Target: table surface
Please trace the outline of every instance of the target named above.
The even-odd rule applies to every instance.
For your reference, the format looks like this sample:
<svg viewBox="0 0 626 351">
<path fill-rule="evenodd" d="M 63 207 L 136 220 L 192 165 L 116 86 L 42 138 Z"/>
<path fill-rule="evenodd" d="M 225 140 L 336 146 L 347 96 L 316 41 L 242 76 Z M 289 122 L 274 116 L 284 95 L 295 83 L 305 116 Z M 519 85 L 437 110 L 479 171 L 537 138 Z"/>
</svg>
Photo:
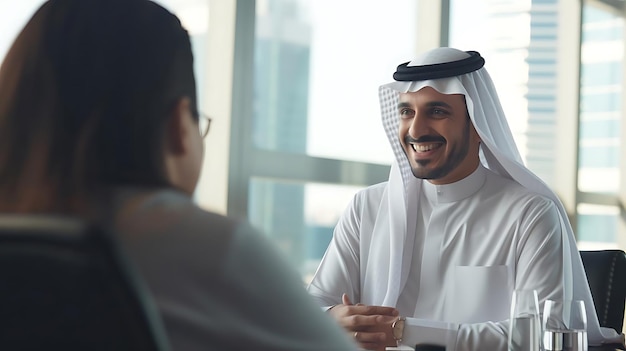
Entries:
<svg viewBox="0 0 626 351">
<path fill-rule="evenodd" d="M 597 346 L 590 346 L 587 351 L 616 351 L 623 350 L 625 349 L 621 348 L 619 344 L 611 344 L 613 345 Z M 402 346 L 400 347 L 391 347 L 385 348 L 390 351 L 394 351 L 415 350 L 411 348 L 406 346 Z M 445 351 L 445 347 L 444 349 L 442 346 L 441 351 Z"/>
<path fill-rule="evenodd" d="M 619 344 L 611 344 L 613 345 L 597 346 L 590 346 L 588 349 L 588 351 L 608 351 L 623 350 L 625 349 L 621 348 Z"/>
</svg>

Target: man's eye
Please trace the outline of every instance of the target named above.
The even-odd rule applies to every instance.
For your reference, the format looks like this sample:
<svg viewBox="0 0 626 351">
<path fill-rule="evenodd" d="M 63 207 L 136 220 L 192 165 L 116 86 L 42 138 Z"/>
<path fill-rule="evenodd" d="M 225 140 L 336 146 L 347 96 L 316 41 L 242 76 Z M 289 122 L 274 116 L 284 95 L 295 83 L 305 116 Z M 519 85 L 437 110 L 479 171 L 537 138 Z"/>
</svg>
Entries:
<svg viewBox="0 0 626 351">
<path fill-rule="evenodd" d="M 404 108 L 406 109 L 401 109 L 399 112 L 401 117 L 410 117 L 414 114 L 412 110 L 408 109 Z"/>
<path fill-rule="evenodd" d="M 431 110 L 431 114 L 434 115 L 442 116 L 443 115 L 447 115 L 449 114 L 447 110 L 436 108 L 435 108 Z"/>
</svg>

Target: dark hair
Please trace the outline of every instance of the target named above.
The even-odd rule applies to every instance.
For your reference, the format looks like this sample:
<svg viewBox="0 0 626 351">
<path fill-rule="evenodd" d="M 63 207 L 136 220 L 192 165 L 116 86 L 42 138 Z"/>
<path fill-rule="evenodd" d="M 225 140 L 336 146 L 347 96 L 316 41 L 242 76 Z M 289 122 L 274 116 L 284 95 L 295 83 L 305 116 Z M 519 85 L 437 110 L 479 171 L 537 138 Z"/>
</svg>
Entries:
<svg viewBox="0 0 626 351">
<path fill-rule="evenodd" d="M 193 61 L 189 36 L 175 16 L 156 4 L 146 0 L 49 0 L 34 15 L 16 39 L 0 69 L 0 212 L 79 212 L 92 195 L 110 185 L 133 185 L 168 186 L 163 163 L 163 138 L 169 114 L 179 99 L 185 96 L 191 98 L 193 114 L 197 117 Z"/>
</svg>

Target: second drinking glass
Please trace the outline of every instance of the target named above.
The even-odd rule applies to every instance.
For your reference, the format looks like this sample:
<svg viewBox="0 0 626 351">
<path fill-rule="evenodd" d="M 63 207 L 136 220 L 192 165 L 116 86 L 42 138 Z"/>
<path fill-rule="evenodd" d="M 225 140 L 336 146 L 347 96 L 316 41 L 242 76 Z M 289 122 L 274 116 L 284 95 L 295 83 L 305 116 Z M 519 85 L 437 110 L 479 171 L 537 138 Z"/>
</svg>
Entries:
<svg viewBox="0 0 626 351">
<path fill-rule="evenodd" d="M 543 320 L 543 328 L 544 332 L 543 341 L 544 347 L 546 351 L 587 351 L 588 347 L 587 342 L 587 321 L 584 301 L 578 300 L 571 300 L 559 301 L 547 300 L 544 305 Z"/>
</svg>

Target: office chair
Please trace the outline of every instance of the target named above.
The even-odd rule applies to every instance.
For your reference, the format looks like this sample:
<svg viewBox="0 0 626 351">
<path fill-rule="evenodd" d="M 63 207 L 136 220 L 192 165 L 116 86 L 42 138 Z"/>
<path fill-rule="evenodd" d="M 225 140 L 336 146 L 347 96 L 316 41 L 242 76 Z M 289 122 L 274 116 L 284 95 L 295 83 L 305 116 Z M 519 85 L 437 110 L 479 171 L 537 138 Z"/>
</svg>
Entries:
<svg viewBox="0 0 626 351">
<path fill-rule="evenodd" d="M 0 350 L 167 350 L 168 346 L 163 327 L 149 295 L 116 245 L 113 235 L 101 227 L 66 218 L 35 216 L 4 216 L 0 217 Z"/>
<path fill-rule="evenodd" d="M 606 250 L 602 251 L 580 251 L 582 260 L 586 273 L 599 321 L 601 326 L 612 328 L 621 333 L 623 325 L 626 296 L 626 254 L 620 250 Z"/>
</svg>

